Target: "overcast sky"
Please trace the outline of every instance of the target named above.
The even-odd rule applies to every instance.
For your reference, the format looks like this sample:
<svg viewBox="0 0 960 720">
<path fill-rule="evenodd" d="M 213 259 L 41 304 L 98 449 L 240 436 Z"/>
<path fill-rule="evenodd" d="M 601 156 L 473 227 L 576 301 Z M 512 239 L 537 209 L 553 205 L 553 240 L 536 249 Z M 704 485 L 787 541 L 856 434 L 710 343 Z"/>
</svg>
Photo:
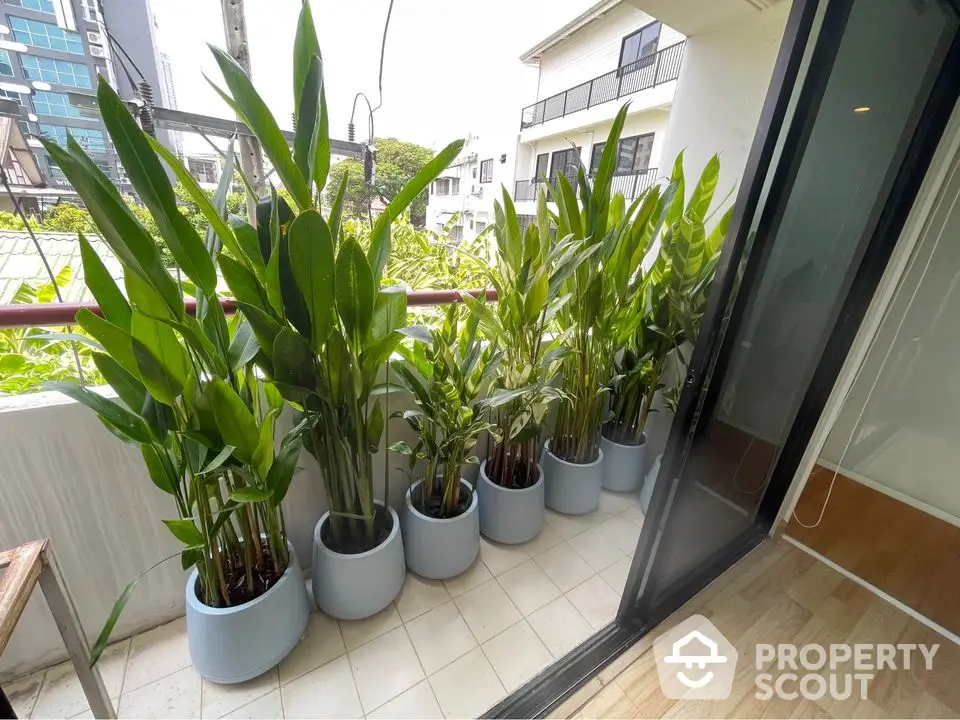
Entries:
<svg viewBox="0 0 960 720">
<path fill-rule="evenodd" d="M 518 55 L 589 7 L 596 0 L 394 0 L 383 78 L 383 106 L 374 115 L 377 136 L 394 136 L 436 149 L 470 132 L 487 135 L 518 132 L 520 109 L 535 99 L 537 72 L 519 62 Z M 332 136 L 345 139 L 354 95 L 361 90 L 376 104 L 380 42 L 389 0 L 311 0 L 323 57 Z M 201 71 L 216 82 L 222 81 L 205 43 L 224 44 L 219 0 L 150 0 L 159 28 L 159 47 L 171 57 L 178 105 L 183 110 L 230 117 L 230 111 L 203 79 Z M 291 54 L 300 0 L 245 0 L 254 82 L 283 127 L 290 128 L 293 103 Z M 366 139 L 366 115 L 357 105 L 357 139 Z M 187 151 L 202 151 L 207 147 L 201 139 L 187 135 Z"/>
</svg>

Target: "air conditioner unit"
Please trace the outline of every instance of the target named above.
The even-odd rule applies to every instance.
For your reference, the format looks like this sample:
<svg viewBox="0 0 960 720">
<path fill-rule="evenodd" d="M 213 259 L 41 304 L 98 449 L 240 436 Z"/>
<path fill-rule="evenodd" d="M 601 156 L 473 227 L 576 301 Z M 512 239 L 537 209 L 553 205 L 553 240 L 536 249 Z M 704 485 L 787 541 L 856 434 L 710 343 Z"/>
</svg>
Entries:
<svg viewBox="0 0 960 720">
<path fill-rule="evenodd" d="M 97 58 L 107 58 L 106 52 L 103 46 L 91 44 L 89 47 L 90 55 Z"/>
<path fill-rule="evenodd" d="M 104 41 L 102 36 L 99 32 L 91 31 L 87 31 L 86 34 L 88 42 L 103 45 Z"/>
</svg>

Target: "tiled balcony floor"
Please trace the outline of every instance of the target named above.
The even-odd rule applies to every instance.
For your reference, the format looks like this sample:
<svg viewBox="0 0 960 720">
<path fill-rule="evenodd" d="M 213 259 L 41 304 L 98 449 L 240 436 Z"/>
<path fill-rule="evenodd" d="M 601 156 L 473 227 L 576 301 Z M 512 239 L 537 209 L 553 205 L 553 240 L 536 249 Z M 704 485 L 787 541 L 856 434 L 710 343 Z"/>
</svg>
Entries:
<svg viewBox="0 0 960 720">
<path fill-rule="evenodd" d="M 522 546 L 501 546 L 482 540 L 480 556 L 468 572 L 446 582 L 427 581 L 409 572 L 400 597 L 379 615 L 360 621 L 338 621 L 315 611 L 300 645 L 275 669 L 247 683 L 228 686 L 205 682 L 191 667 L 183 618 L 111 646 L 101 660 L 101 674 L 121 718 L 409 718 L 476 717 L 614 618 L 644 517 L 635 496 L 604 493 L 599 510 L 583 517 L 566 516 L 547 511 L 545 528 L 537 538 Z M 71 665 L 61 664 L 3 686 L 20 718 L 92 717 Z"/>
</svg>

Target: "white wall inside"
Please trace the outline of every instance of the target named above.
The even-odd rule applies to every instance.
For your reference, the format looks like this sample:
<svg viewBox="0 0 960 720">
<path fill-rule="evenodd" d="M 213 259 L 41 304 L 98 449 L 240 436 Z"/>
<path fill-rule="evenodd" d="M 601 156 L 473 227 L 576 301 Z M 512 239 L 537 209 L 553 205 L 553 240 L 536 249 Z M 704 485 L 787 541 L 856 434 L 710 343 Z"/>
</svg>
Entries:
<svg viewBox="0 0 960 720">
<path fill-rule="evenodd" d="M 791 4 L 784 2 L 762 12 L 755 12 L 706 30 L 687 39 L 662 156 L 671 162 L 681 150 L 685 151 L 685 169 L 688 176 L 696 175 L 714 153 L 720 153 L 722 168 L 717 192 L 723 195 L 740 181 L 753 138 Z"/>
</svg>

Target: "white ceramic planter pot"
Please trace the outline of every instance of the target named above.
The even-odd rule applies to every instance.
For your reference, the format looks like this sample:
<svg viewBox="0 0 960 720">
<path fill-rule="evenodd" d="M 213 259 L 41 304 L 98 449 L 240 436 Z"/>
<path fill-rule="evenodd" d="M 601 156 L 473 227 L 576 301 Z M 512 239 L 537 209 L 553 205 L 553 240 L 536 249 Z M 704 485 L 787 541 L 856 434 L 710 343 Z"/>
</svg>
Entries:
<svg viewBox="0 0 960 720">
<path fill-rule="evenodd" d="M 603 450 L 599 449 L 599 457 L 589 464 L 575 464 L 560 459 L 551 452 L 548 440 L 544 448 L 541 465 L 545 481 L 545 503 L 547 507 L 560 513 L 576 515 L 589 513 L 598 507 L 602 488 L 602 467 L 604 460 Z"/>
<path fill-rule="evenodd" d="M 296 647 L 305 630 L 311 610 L 299 562 L 292 547 L 288 542 L 289 564 L 281 579 L 261 596 L 242 605 L 226 608 L 215 608 L 205 605 L 197 595 L 198 573 L 196 569 L 190 574 L 186 588 L 186 619 L 189 650 L 193 665 L 203 677 L 213 682 L 226 684 L 244 682 L 260 675 L 274 667 Z"/>
<path fill-rule="evenodd" d="M 418 481 L 407 490 L 401 523 L 405 560 L 408 568 L 422 577 L 439 580 L 454 577 L 469 568 L 479 553 L 480 528 L 477 496 L 470 484 L 461 478 L 462 491 L 470 494 L 471 502 L 466 511 L 457 517 L 449 518 L 433 518 L 422 513 L 414 507 L 412 500 L 413 494 L 423 481 Z"/>
<path fill-rule="evenodd" d="M 602 475 L 602 487 L 607 490 L 618 492 L 634 492 L 639 488 L 644 478 L 644 470 L 646 461 L 647 439 L 644 433 L 639 445 L 622 444 L 601 436 L 600 444 L 603 452 Z"/>
<path fill-rule="evenodd" d="M 534 485 L 523 489 L 504 488 L 490 480 L 485 471 L 487 460 L 480 467 L 477 488 L 479 502 L 480 530 L 483 535 L 497 542 L 508 544 L 517 544 L 529 541 L 540 533 L 544 521 L 545 487 L 544 474 L 540 465 L 537 466 L 538 480 Z"/>
<path fill-rule="evenodd" d="M 322 540 L 322 530 L 330 515 L 329 511 L 325 513 L 315 527 L 312 567 L 312 585 L 315 602 L 319 608 L 332 617 L 347 620 L 360 619 L 371 616 L 387 607 L 399 593 L 405 577 L 404 548 L 398 516 L 392 508 L 387 507 L 392 521 L 392 527 L 388 536 L 380 545 L 366 552 L 354 554 L 342 554 L 331 549 Z M 376 501 L 382 507 L 383 503 Z"/>
</svg>

